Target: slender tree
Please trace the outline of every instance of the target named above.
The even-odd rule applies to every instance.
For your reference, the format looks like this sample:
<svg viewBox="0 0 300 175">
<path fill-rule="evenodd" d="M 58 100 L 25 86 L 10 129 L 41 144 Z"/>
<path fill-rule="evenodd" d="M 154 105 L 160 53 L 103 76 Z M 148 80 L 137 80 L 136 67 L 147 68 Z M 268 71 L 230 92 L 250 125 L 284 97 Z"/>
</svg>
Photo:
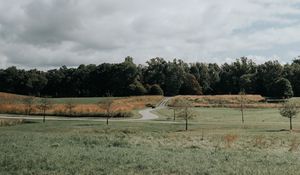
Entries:
<svg viewBox="0 0 300 175">
<path fill-rule="evenodd" d="M 23 99 L 23 103 L 25 106 L 25 111 L 26 115 L 30 115 L 33 109 L 34 102 L 34 98 L 32 97 L 27 97 Z"/>
<path fill-rule="evenodd" d="M 241 118 L 242 116 L 241 120 L 242 118 L 242 122 L 244 125 L 244 114 L 245 102 L 246 98 L 245 100 L 245 95 L 246 95 L 244 91 L 243 90 L 239 93 L 240 99 L 239 100 L 240 104 Z"/>
<path fill-rule="evenodd" d="M 194 117 L 194 114 L 191 108 L 193 107 L 192 103 L 187 100 L 182 98 L 183 99 L 177 99 L 179 98 L 175 99 L 174 104 L 173 102 L 173 106 L 179 110 L 178 114 L 176 115 L 179 117 L 184 119 L 185 121 L 185 129 L 187 132 L 188 128 L 188 120 Z"/>
<path fill-rule="evenodd" d="M 279 110 L 281 116 L 284 117 L 289 118 L 290 127 L 290 131 L 292 131 L 293 127 L 292 126 L 292 119 L 296 117 L 296 116 L 299 112 L 299 109 L 297 104 L 296 103 L 288 102 L 287 102 L 282 105 L 282 106 Z"/>
<path fill-rule="evenodd" d="M 52 106 L 52 105 L 51 101 L 47 98 L 42 98 L 40 101 L 40 105 L 39 103 L 38 108 L 42 111 L 43 115 L 43 123 L 45 123 L 46 119 L 46 111 L 50 109 Z"/>
<path fill-rule="evenodd" d="M 69 114 L 69 116 L 71 116 L 73 112 L 73 110 L 76 106 L 76 104 L 71 100 L 70 100 L 66 102 L 65 107 L 67 110 Z"/>
<path fill-rule="evenodd" d="M 103 102 L 101 102 L 97 103 L 102 105 L 100 106 L 103 106 L 105 110 L 106 119 L 106 123 L 108 126 L 109 122 L 109 118 L 113 117 L 112 116 L 112 113 L 113 99 L 109 98 Z"/>
</svg>

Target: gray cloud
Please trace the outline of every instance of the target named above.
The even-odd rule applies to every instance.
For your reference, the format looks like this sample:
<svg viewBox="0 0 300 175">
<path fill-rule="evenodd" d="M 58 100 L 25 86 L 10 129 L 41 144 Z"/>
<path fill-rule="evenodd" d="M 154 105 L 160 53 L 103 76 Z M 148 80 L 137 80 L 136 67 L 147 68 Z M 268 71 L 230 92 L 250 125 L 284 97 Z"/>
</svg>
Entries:
<svg viewBox="0 0 300 175">
<path fill-rule="evenodd" d="M 0 61 L 1 67 L 16 65 L 27 68 L 48 68 L 57 67 L 62 65 L 73 66 L 92 63 L 97 64 L 104 62 L 121 62 L 125 56 L 132 55 L 137 63 L 143 63 L 149 58 L 159 56 L 169 59 L 180 58 L 190 62 L 201 61 L 209 62 L 214 61 L 219 63 L 242 56 L 248 56 L 260 62 L 270 59 L 277 58 L 286 63 L 300 54 L 299 49 L 291 46 L 300 42 L 299 30 L 300 26 L 300 0 L 238 0 L 218 1 L 192 0 L 188 1 L 174 0 L 153 1 L 143 0 L 124 0 L 120 1 L 114 0 L 87 0 L 83 1 L 77 0 L 12 0 L 8 1 L 0 1 Z"/>
</svg>

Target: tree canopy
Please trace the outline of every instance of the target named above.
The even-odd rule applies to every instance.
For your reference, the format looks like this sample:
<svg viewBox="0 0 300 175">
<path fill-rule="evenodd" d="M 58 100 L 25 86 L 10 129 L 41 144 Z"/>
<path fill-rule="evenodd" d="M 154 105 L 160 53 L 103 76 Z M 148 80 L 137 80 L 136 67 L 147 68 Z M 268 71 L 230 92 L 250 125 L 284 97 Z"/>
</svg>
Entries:
<svg viewBox="0 0 300 175">
<path fill-rule="evenodd" d="M 268 61 L 262 64 L 256 64 L 252 60 L 245 57 L 238 59 L 231 63 L 225 63 L 221 65 L 214 63 L 186 63 L 178 58 L 168 62 L 162 58 L 153 58 L 146 62 L 146 65 L 135 65 L 133 57 L 126 57 L 123 63 L 103 63 L 99 65 L 81 65 L 76 68 L 67 68 L 65 65 L 59 68 L 46 71 L 40 71 L 35 69 L 29 70 L 17 69 L 15 66 L 4 69 L 0 69 L 0 91 L 28 95 L 58 97 L 74 97 L 107 96 L 108 93 L 113 96 L 146 95 L 161 95 L 172 96 L 182 94 L 182 95 L 217 94 L 238 94 L 241 90 L 248 94 L 259 94 L 270 97 L 287 98 L 294 96 L 300 96 L 300 58 L 295 60 L 290 64 L 281 65 L 278 61 Z"/>
</svg>

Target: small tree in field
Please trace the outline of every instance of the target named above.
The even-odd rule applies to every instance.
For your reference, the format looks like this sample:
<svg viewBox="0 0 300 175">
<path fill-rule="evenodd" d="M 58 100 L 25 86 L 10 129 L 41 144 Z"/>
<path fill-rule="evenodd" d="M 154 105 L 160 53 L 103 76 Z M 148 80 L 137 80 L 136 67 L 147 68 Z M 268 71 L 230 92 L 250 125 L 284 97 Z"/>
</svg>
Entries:
<svg viewBox="0 0 300 175">
<path fill-rule="evenodd" d="M 52 106 L 52 105 L 51 101 L 47 98 L 42 98 L 40 101 L 40 105 L 39 103 L 38 107 L 43 113 L 43 123 L 45 123 L 46 111 L 50 109 Z"/>
<path fill-rule="evenodd" d="M 240 107 L 242 123 L 244 124 L 244 115 L 245 101 L 246 100 L 245 95 L 246 95 L 244 91 L 242 91 L 239 93 L 240 97 L 239 101 L 240 103 Z"/>
<path fill-rule="evenodd" d="M 97 103 L 99 107 L 104 108 L 105 110 L 106 119 L 106 123 L 108 126 L 109 118 L 113 117 L 112 116 L 112 113 L 113 99 L 108 98 L 108 100 L 107 98 L 104 102 L 102 101 L 101 101 Z"/>
<path fill-rule="evenodd" d="M 70 116 L 72 115 L 73 111 L 73 110 L 76 106 L 73 101 L 69 100 L 71 101 L 67 101 L 65 105 L 65 107 L 67 110 Z"/>
<path fill-rule="evenodd" d="M 283 117 L 289 118 L 290 122 L 290 130 L 294 129 L 292 127 L 292 118 L 296 117 L 296 116 L 299 112 L 299 111 L 298 107 L 296 103 L 292 103 L 289 102 L 285 103 L 284 103 L 280 109 L 279 108 L 280 114 Z"/>
<path fill-rule="evenodd" d="M 25 106 L 25 111 L 26 115 L 30 115 L 33 109 L 34 102 L 34 98 L 32 97 L 27 97 L 23 99 L 23 103 Z"/>
<path fill-rule="evenodd" d="M 185 121 L 185 130 L 188 130 L 188 120 L 194 117 L 194 114 L 192 110 L 191 111 L 191 107 L 193 107 L 192 103 L 185 99 L 181 99 L 177 98 L 177 100 L 176 98 L 173 104 L 175 109 L 176 107 L 179 111 L 180 112 L 176 115 L 179 117 L 184 119 Z"/>
</svg>

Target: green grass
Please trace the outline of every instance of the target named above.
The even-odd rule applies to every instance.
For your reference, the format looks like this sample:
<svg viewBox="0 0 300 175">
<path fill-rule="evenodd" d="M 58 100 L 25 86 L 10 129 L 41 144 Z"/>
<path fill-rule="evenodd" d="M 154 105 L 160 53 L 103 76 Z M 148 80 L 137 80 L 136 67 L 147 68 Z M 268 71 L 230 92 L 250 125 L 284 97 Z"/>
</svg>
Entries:
<svg viewBox="0 0 300 175">
<path fill-rule="evenodd" d="M 195 116 L 194 118 L 189 121 L 205 124 L 205 123 L 214 124 L 230 125 L 232 124 L 237 125 L 241 124 L 241 113 L 240 109 L 230 108 L 191 108 L 192 112 Z M 245 125 L 249 124 L 254 126 L 259 125 L 275 125 L 284 127 L 284 126 L 288 127 L 288 119 L 280 116 L 278 109 L 274 108 L 256 108 L 254 109 L 245 109 L 244 112 Z M 154 112 L 160 116 L 159 120 L 165 121 L 172 120 L 174 115 L 174 111 L 170 109 L 162 109 Z M 293 119 L 295 125 L 300 127 L 300 117 Z M 183 119 L 177 118 L 178 121 Z"/>
<path fill-rule="evenodd" d="M 300 170 L 299 152 L 297 148 L 299 141 L 297 132 L 279 131 L 288 124 L 283 120 L 269 118 L 274 115 L 276 111 L 252 111 L 256 114 L 246 116 L 246 124 L 243 128 L 238 121 L 238 111 L 230 109 L 199 109 L 202 116 L 194 120 L 190 127 L 190 131 L 183 131 L 184 127 L 180 120 L 176 123 L 165 121 L 164 123 L 152 121 L 146 122 L 115 122 L 111 121 L 109 127 L 103 122 L 73 121 L 48 121 L 44 124 L 39 121 L 35 123 L 29 123 L 8 127 L 0 127 L 0 174 L 111 174 L 297 174 Z M 235 140 L 226 140 L 226 136 L 235 135 Z M 261 117 L 255 115 L 261 113 Z M 263 117 L 265 122 L 261 124 Z M 293 151 L 288 151 L 293 147 Z"/>
</svg>

